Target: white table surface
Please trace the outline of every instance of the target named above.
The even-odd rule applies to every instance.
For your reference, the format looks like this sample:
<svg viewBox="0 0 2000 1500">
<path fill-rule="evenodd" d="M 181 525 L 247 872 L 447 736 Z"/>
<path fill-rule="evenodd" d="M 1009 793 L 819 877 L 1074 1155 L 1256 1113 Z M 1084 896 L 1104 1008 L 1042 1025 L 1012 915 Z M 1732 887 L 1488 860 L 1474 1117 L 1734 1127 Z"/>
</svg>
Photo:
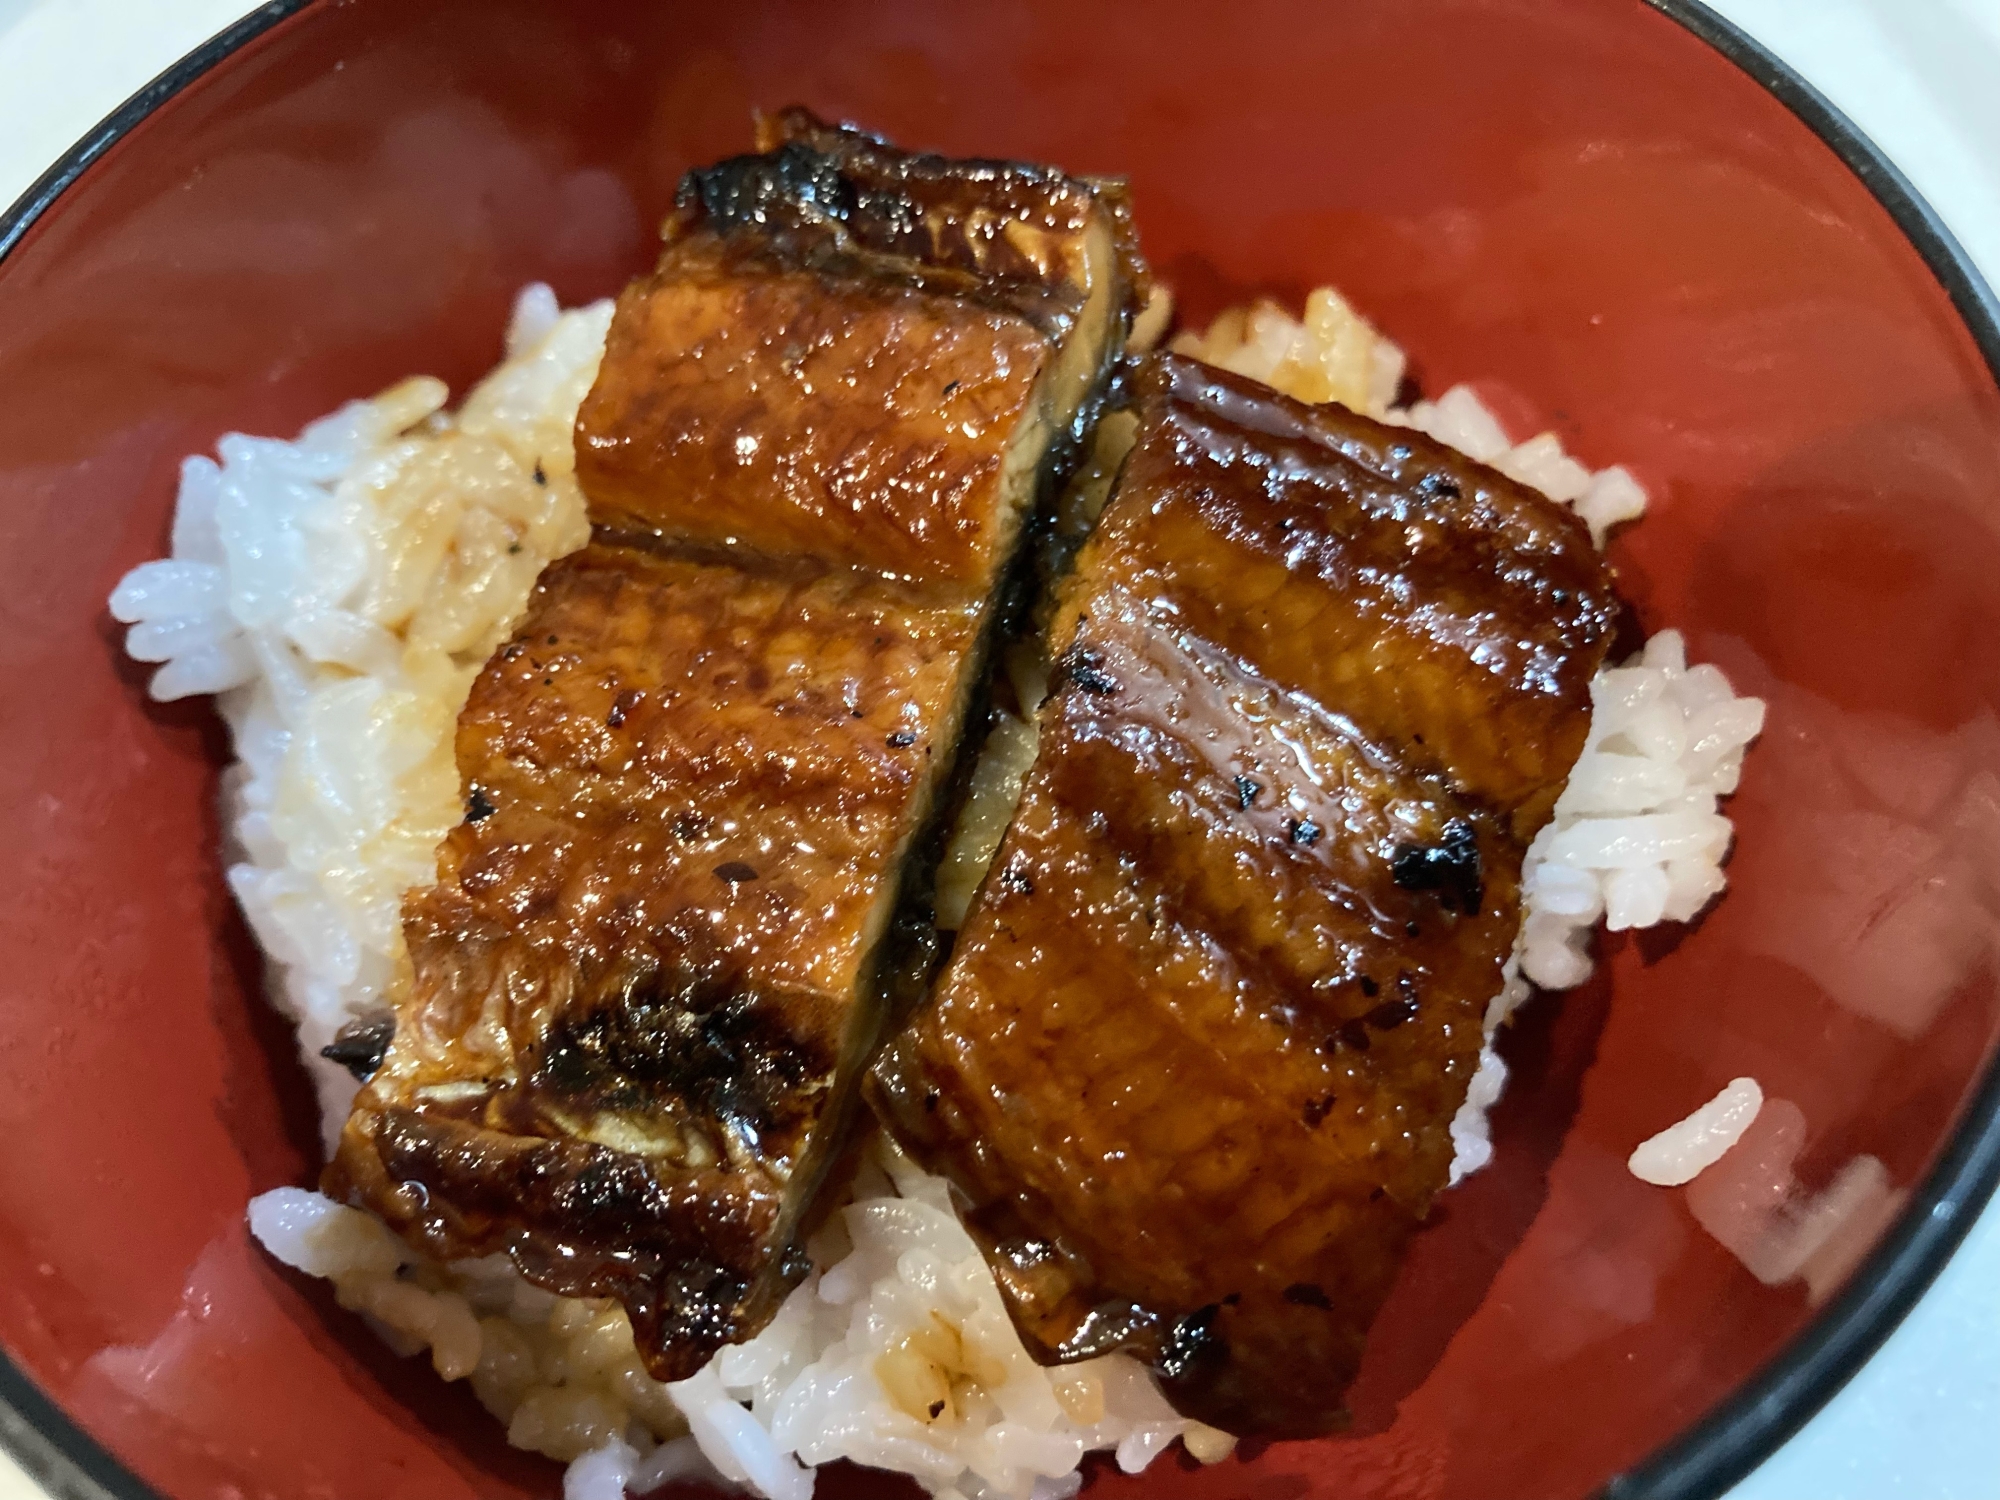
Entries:
<svg viewBox="0 0 2000 1500">
<path fill-rule="evenodd" d="M 1790 62 L 1888 152 L 1996 284 L 2000 284 L 2000 0 L 1710 0 L 1715 7 Z M 1986 1214 L 1926 1298 L 1852 1383 L 1790 1444 L 1736 1489 L 1726 1500 L 2000 1500 L 2000 1209 Z M 0 206 L 11 201 L 88 129 L 169 64 L 252 8 L 244 0 L 0 0 Z M 34 1485 L 0 1455 L 0 1500 L 38 1500 Z"/>
</svg>

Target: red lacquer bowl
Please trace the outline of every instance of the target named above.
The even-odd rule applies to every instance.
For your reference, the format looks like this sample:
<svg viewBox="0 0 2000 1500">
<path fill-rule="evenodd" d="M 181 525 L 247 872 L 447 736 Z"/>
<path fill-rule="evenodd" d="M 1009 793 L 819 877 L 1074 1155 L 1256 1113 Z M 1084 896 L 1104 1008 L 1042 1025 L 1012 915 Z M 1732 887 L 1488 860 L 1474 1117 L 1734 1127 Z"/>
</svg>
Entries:
<svg viewBox="0 0 2000 1500">
<path fill-rule="evenodd" d="M 1 814 L 0 1258 L 0 1435 L 69 1495 L 447 1500 L 553 1494 L 555 1466 L 508 1451 L 469 1395 L 402 1359 L 247 1241 L 244 1201 L 316 1170 L 312 1104 L 220 876 L 213 790 L 224 743 L 205 705 L 150 706 L 102 602 L 123 569 L 164 551 L 177 460 L 231 429 L 279 432 L 414 370 L 464 383 L 493 361 L 512 291 L 540 277 L 569 301 L 607 293 L 648 262 L 652 230 L 685 166 L 742 148 L 751 106 L 800 101 L 917 144 L 1129 174 L 1147 246 L 1197 325 L 1225 302 L 1333 281 L 1406 347 L 1428 389 L 1475 377 L 1521 436 L 1547 425 L 1589 463 L 1630 462 L 1657 498 L 1612 552 L 1646 625 L 1673 625 L 1772 711 L 1739 793 L 1731 893 L 1690 931 L 1611 943 L 1591 986 L 1535 1005 L 1507 1041 L 1516 1081 L 1496 1118 L 1498 1165 L 1443 1201 L 1378 1328 L 1347 1438 L 1253 1450 L 1209 1471 L 1165 1460 L 1138 1480 L 1096 1470 L 1091 1494 L 1303 1500 L 1545 1500 L 1713 1497 L 1806 1418 L 1878 1343 L 1929 1280 L 2000 1173 L 2000 986 L 2000 396 L 1993 305 L 1945 234 L 1869 145 L 1779 66 L 1692 4 L 1614 0 L 1026 1 L 1004 8 L 835 0 L 705 6 L 654 0 L 280 0 L 169 73 L 0 221 L 0 651 L 8 665 Z M 1685 1193 L 1641 1185 L 1622 1164 L 1633 1144 L 1746 1072 L 1804 1112 L 1803 1191 L 1870 1153 L 1906 1198 L 1859 1271 L 1815 1306 L 1802 1285 L 1763 1286 L 1694 1222 Z M 880 1493 L 880 1480 L 848 1472 L 821 1493 Z"/>
</svg>

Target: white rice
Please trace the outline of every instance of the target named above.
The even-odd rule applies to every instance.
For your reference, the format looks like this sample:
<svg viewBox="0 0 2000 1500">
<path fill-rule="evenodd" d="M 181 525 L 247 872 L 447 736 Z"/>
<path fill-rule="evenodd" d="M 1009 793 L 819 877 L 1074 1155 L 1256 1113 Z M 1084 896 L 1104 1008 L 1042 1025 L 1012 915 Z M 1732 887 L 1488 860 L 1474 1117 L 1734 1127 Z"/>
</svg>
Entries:
<svg viewBox="0 0 2000 1500">
<path fill-rule="evenodd" d="M 1716 1162 L 1741 1140 L 1763 1107 L 1764 1095 L 1755 1078 L 1742 1077 L 1732 1080 L 1715 1098 L 1640 1144 L 1628 1159 L 1629 1170 L 1642 1181 L 1661 1186 L 1685 1185 Z"/>
<path fill-rule="evenodd" d="M 459 815 L 452 729 L 478 668 L 511 627 L 542 567 L 588 538 L 569 434 L 600 357 L 610 304 L 560 314 L 547 287 L 529 287 L 518 302 L 503 363 L 448 417 L 443 383 L 419 377 L 313 424 L 293 443 L 233 435 L 184 466 L 170 559 L 135 568 L 111 598 L 134 658 L 164 663 L 151 684 L 158 699 L 212 692 L 233 733 L 238 761 L 224 777 L 233 888 L 273 965 L 273 1000 L 296 1022 L 332 1141 L 351 1103 L 353 1081 L 317 1056 L 341 1024 L 390 1004 L 409 978 L 399 919 L 402 892 L 433 879 L 435 846 Z M 251 1230 L 280 1260 L 333 1281 L 338 1296 L 406 1354 L 426 1349 L 442 1378 L 467 1380 L 517 1444 L 569 1462 L 564 1500 L 618 1500 L 683 1475 L 726 1481 L 780 1500 L 809 1495 L 812 1466 L 841 1457 L 912 1475 L 943 1500 L 1050 1500 L 1076 1492 L 1082 1454 L 1104 1448 L 1135 1472 L 1177 1440 L 1204 1462 L 1227 1455 L 1231 1439 L 1174 1415 L 1141 1365 L 1121 1355 L 1051 1370 L 1028 1357 L 943 1185 L 883 1147 L 847 1206 L 811 1246 L 816 1269 L 758 1338 L 726 1350 L 693 1380 L 667 1387 L 646 1375 L 616 1303 L 554 1297 L 524 1283 L 503 1260 L 427 1264 L 369 1216 L 299 1189 L 278 1189 L 250 1205 Z M 1734 697 L 1714 667 L 1685 667 L 1678 635 L 1661 633 L 1638 662 L 1599 675 L 1590 741 L 1551 824 L 1528 855 L 1522 940 L 1488 1016 L 1489 1039 L 1529 986 L 1575 984 L 1590 971 L 1586 937 L 1601 913 L 1616 927 L 1690 916 L 1720 888 L 1730 825 L 1716 811 L 1761 720 L 1761 705 Z M 1270 306 L 1240 314 L 1218 361 L 1320 400 L 1337 399 L 1423 430 L 1576 507 L 1597 536 L 1644 509 L 1645 495 L 1623 469 L 1584 470 L 1548 434 L 1515 446 L 1469 388 L 1403 410 L 1391 407 L 1403 356 L 1327 289 L 1298 323 Z M 1453 1130 L 1455 1180 L 1491 1157 L 1485 1114 L 1506 1076 L 1490 1044 Z"/>
<path fill-rule="evenodd" d="M 1216 1458 L 1233 1446 L 1226 1437 L 1181 1419 L 1160 1395 L 1145 1367 L 1122 1355 L 1052 1369 L 1035 1363 L 1022 1346 L 984 1259 L 957 1219 L 948 1187 L 885 1146 L 854 1199 L 814 1250 L 816 1271 L 755 1340 L 724 1350 L 698 1377 L 672 1388 L 704 1448 L 722 1466 L 729 1455 L 752 1474 L 792 1474 L 793 1458 L 810 1466 L 839 1459 L 910 1473 L 939 1497 L 1060 1496 L 1074 1493 L 1084 1452 L 1109 1448 L 1126 1472 L 1138 1472 L 1179 1437 Z M 811 1487 L 803 1477 L 756 1485 L 775 1500 L 802 1500 Z M 711 1442 L 705 1429 L 734 1428 L 730 1440 Z"/>
<path fill-rule="evenodd" d="M 636 1354 L 629 1320 L 614 1302 L 558 1298 L 523 1281 L 503 1257 L 438 1265 L 420 1258 L 373 1216 L 300 1188 L 281 1188 L 259 1196 L 249 1204 L 249 1228 L 272 1255 L 303 1272 L 332 1280 L 340 1305 L 363 1315 L 389 1344 L 404 1356 L 429 1351 L 434 1369 L 445 1380 L 467 1379 L 481 1402 L 505 1425 L 510 1444 L 561 1460 L 578 1460 L 616 1443 L 632 1447 L 649 1463 L 688 1463 L 698 1455 L 689 1444 L 656 1459 L 655 1451 L 685 1437 L 686 1424 L 668 1388 L 646 1374 Z"/>
<path fill-rule="evenodd" d="M 1521 963 L 1528 978 L 1550 990 L 1570 987 L 1589 975 L 1588 935 L 1600 918 L 1613 930 L 1692 920 L 1725 885 L 1722 862 L 1733 832 L 1718 803 L 1736 789 L 1745 748 L 1762 730 L 1765 705 L 1758 699 L 1736 697 L 1720 670 L 1711 665 L 1687 666 L 1680 632 L 1667 630 L 1653 636 L 1635 661 L 1600 672 L 1590 685 L 1594 711 L 1585 747 L 1558 802 L 1554 815 L 1527 851 L 1523 876 L 1526 912 Z"/>
<path fill-rule="evenodd" d="M 1733 828 L 1718 802 L 1736 788 L 1744 752 L 1762 728 L 1765 707 L 1759 699 L 1735 696 L 1720 669 L 1706 664 L 1688 667 L 1681 633 L 1668 629 L 1654 634 L 1632 661 L 1600 671 L 1590 684 L 1594 711 L 1586 742 L 1549 822 L 1530 845 L 1522 865 L 1522 930 L 1485 1021 L 1487 1040 L 1467 1100 L 1451 1126 L 1456 1150 L 1450 1181 L 1457 1182 L 1492 1159 L 1487 1113 L 1504 1090 L 1506 1069 L 1492 1043 L 1499 1029 L 1536 986 L 1557 991 L 1582 983 L 1594 970 L 1589 941 L 1599 922 L 1614 930 L 1692 920 L 1723 888 Z"/>
<path fill-rule="evenodd" d="M 523 293 L 508 334 L 509 358 L 446 419 L 444 383 L 418 376 L 312 424 L 293 442 L 231 434 L 218 443 L 219 461 L 192 456 L 183 463 L 170 558 L 135 567 L 110 596 L 111 615 L 130 624 L 128 654 L 163 664 L 150 683 L 156 700 L 211 693 L 232 731 L 236 760 L 223 779 L 230 884 L 272 965 L 273 999 L 296 1024 L 332 1141 L 356 1088 L 348 1073 L 317 1055 L 343 1023 L 388 1004 L 407 967 L 399 909 L 404 891 L 434 879 L 436 846 L 460 815 L 452 728 L 478 671 L 512 626 L 545 564 L 587 540 L 588 523 L 573 473 L 573 416 L 595 375 L 611 311 L 608 301 L 561 317 L 546 286 Z"/>
</svg>

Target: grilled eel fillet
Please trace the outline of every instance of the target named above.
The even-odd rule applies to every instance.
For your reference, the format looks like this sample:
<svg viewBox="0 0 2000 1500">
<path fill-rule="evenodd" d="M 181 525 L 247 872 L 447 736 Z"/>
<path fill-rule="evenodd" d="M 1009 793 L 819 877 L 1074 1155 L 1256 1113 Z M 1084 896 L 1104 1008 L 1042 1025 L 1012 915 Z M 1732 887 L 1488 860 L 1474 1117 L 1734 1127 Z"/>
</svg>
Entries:
<svg viewBox="0 0 2000 1500">
<path fill-rule="evenodd" d="M 1052 486 L 1121 347 L 1141 277 L 1117 187 L 1023 166 L 912 156 L 795 111 L 760 124 L 760 152 L 688 175 L 656 271 L 624 292 L 575 439 L 595 540 L 545 571 L 517 633 L 484 667 L 458 724 L 456 752 L 468 812 L 440 847 L 437 884 L 408 896 L 403 919 L 414 975 L 384 1060 L 356 1101 L 328 1185 L 443 1258 L 505 1251 L 531 1280 L 556 1292 L 621 1300 L 649 1369 L 662 1380 L 690 1376 L 719 1345 L 755 1334 L 806 1267 L 799 1247 L 881 1033 L 891 919 L 962 729 L 1002 582 L 1040 490 Z"/>
<path fill-rule="evenodd" d="M 1584 743 L 1590 681 L 1609 645 L 1617 604 L 1585 528 L 1568 511 L 1429 440 L 1331 407 L 1308 407 L 1191 361 L 1165 356 L 1140 376 L 1138 443 L 1054 615 L 1057 678 L 1024 797 L 932 1003 L 883 1051 L 871 1099 L 917 1158 L 954 1179 L 1030 1349 L 1046 1363 L 1129 1349 L 1151 1362 L 1177 1409 L 1232 1432 L 1301 1436 L 1338 1428 L 1369 1325 L 1452 1158 L 1448 1127 L 1477 1064 L 1482 1017 L 1516 933 L 1520 863 Z"/>
</svg>

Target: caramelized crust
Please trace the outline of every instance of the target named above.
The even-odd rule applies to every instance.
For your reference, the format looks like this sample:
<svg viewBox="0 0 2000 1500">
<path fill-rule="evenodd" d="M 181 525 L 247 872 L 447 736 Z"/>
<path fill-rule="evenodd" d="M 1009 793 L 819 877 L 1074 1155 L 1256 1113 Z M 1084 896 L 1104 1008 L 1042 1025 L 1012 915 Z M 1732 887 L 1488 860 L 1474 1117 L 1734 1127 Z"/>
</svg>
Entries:
<svg viewBox="0 0 2000 1500">
<path fill-rule="evenodd" d="M 1172 428 L 1130 458 L 1122 485 L 1151 498 L 1145 512 L 1129 503 L 1107 512 L 1097 553 L 1116 579 L 1141 595 L 1170 594 L 1187 631 L 1257 662 L 1276 682 L 1309 693 L 1404 761 L 1515 817 L 1523 844 L 1546 819 L 1585 738 L 1589 689 L 1616 608 L 1600 562 L 1573 513 L 1413 430 L 1388 427 L 1335 405 L 1304 406 L 1190 360 L 1169 357 L 1151 376 Z"/>
<path fill-rule="evenodd" d="M 926 875 L 916 856 L 953 760 L 1011 556 L 1121 345 L 1131 293 L 1117 215 L 1060 174 L 902 157 L 879 142 L 787 115 L 804 140 L 690 175 L 658 270 L 621 298 L 598 379 L 578 418 L 578 470 L 598 531 L 591 545 L 546 571 L 514 639 L 486 664 L 458 725 L 457 755 L 468 815 L 439 850 L 438 882 L 404 905 L 413 979 L 385 1059 L 358 1099 L 327 1182 L 436 1255 L 506 1254 L 543 1287 L 624 1302 L 648 1366 L 663 1380 L 690 1376 L 720 1344 L 755 1334 L 806 1267 L 799 1250 L 885 1020 L 897 908 L 917 906 Z M 931 240 L 876 232 L 870 213 L 907 221 L 880 183 L 901 159 Z"/>
<path fill-rule="evenodd" d="M 1335 1427 L 1373 1315 L 1450 1164 L 1449 1126 L 1477 1061 L 1483 1015 L 1517 928 L 1519 864 L 1587 730 L 1587 683 L 1608 647 L 1614 599 L 1583 526 L 1556 506 L 1421 439 L 1335 410 L 1307 408 L 1171 357 L 1144 378 L 1139 440 L 1101 526 L 1082 551 L 1054 627 L 1060 684 L 1041 714 L 1041 747 L 1023 799 L 933 1002 L 892 1044 L 875 1070 L 875 1103 L 918 1157 L 957 1180 L 1030 1348 L 1052 1362 L 1128 1347 L 1152 1361 L 1177 1407 L 1227 1430 L 1301 1436 Z"/>
<path fill-rule="evenodd" d="M 658 272 L 623 293 L 600 376 L 579 415 L 577 468 L 598 525 L 946 581 L 979 591 L 1008 553 L 1019 510 L 994 504 L 1012 437 L 1050 354 L 1049 339 L 1020 316 L 893 284 L 836 282 L 706 232 L 680 241 Z"/>
<path fill-rule="evenodd" d="M 659 269 L 622 296 L 600 377 L 578 416 L 577 469 L 598 525 L 985 587 L 1010 550 L 1044 451 L 1070 462 L 1146 278 L 1118 184 L 1085 182 L 1046 168 L 908 154 L 794 108 L 759 123 L 761 151 L 691 173 L 682 188 Z"/>
<path fill-rule="evenodd" d="M 470 796 L 493 811 L 452 831 L 439 851 L 440 886 L 412 901 L 411 910 L 452 929 L 489 915 L 507 940 L 545 947 L 586 968 L 647 948 L 701 953 L 762 991 L 840 992 L 851 986 L 870 936 L 863 916 L 894 855 L 905 805 L 956 736 L 957 679 L 980 622 L 980 601 L 811 563 L 783 573 L 634 548 L 593 545 L 549 568 L 516 635 L 482 674 L 460 719 L 456 746 Z"/>
<path fill-rule="evenodd" d="M 972 295 L 1010 302 L 1020 309 L 1050 309 L 1060 305 L 1060 288 L 1083 288 L 1098 280 L 1115 280 L 1133 310 L 1144 304 L 1153 282 L 1141 257 L 1122 180 L 1073 177 L 1055 169 L 1010 161 L 953 159 L 927 153 L 905 153 L 853 128 L 829 125 L 795 106 L 758 121 L 757 144 L 761 152 L 834 163 L 846 187 L 829 192 L 848 238 L 861 249 L 921 265 L 928 275 L 965 276 Z M 705 209 L 713 215 L 742 176 L 728 163 L 694 179 Z M 1107 249 L 1114 263 L 1108 278 L 1101 260 Z"/>
<path fill-rule="evenodd" d="M 841 568 L 758 573 L 726 563 L 595 543 L 547 570 L 515 639 L 487 665 L 458 724 L 457 752 L 470 812 L 439 849 L 439 883 L 408 898 L 404 923 L 417 983 L 385 1067 L 365 1093 L 340 1160 L 350 1186 L 436 1254 L 516 1252 L 529 1272 L 568 1291 L 621 1297 L 646 1348 L 705 1349 L 740 1332 L 742 1304 L 786 1224 L 787 1191 L 808 1162 L 812 1131 L 836 1100 L 843 1051 L 875 1041 L 849 1032 L 855 996 L 866 988 L 902 856 L 939 758 L 958 736 L 962 670 L 980 625 L 980 604 Z"/>
</svg>

